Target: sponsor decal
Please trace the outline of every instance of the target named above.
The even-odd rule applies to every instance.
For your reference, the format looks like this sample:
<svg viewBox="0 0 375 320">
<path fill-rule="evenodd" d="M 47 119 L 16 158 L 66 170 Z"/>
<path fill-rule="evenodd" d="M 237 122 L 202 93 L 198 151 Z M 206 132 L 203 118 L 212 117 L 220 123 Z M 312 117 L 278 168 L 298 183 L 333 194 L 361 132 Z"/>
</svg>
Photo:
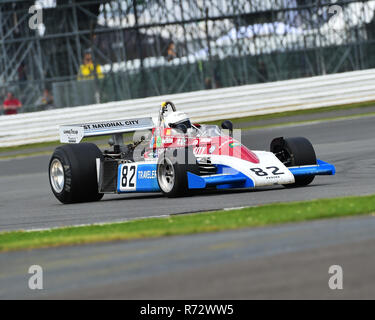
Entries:
<svg viewBox="0 0 375 320">
<path fill-rule="evenodd" d="M 81 127 L 76 127 L 62 126 L 59 128 L 60 136 L 60 141 L 63 143 L 78 143 L 83 137 L 84 133 L 84 129 Z"/>
<path fill-rule="evenodd" d="M 155 142 L 155 139 L 153 135 L 150 142 L 150 148 L 152 148 Z"/>
<path fill-rule="evenodd" d="M 211 154 L 215 151 L 216 147 L 217 146 L 213 145 L 209 148 L 209 153 Z"/>
<path fill-rule="evenodd" d="M 237 142 L 233 142 L 229 143 L 230 148 L 235 148 L 233 147 L 241 146 L 241 144 Z"/>
<path fill-rule="evenodd" d="M 166 135 L 170 135 L 171 133 L 171 129 L 167 129 L 166 131 Z"/>
<path fill-rule="evenodd" d="M 100 129 L 115 128 L 129 126 L 137 125 L 139 124 L 139 120 L 126 120 L 124 121 L 117 121 L 100 123 L 88 124 L 86 124 L 83 126 L 85 130 Z"/>
<path fill-rule="evenodd" d="M 63 133 L 68 135 L 69 134 L 73 134 L 78 135 L 79 131 L 78 133 L 78 130 L 71 129 L 69 130 L 64 130 Z"/>
<path fill-rule="evenodd" d="M 138 174 L 138 179 L 155 179 L 156 177 L 156 170 L 146 170 L 144 171 L 139 171 Z"/>
<path fill-rule="evenodd" d="M 206 147 L 196 147 L 193 149 L 193 153 L 197 155 L 201 155 L 204 154 L 204 153 L 206 149 Z"/>
<path fill-rule="evenodd" d="M 162 140 L 161 136 L 158 136 L 156 140 L 156 147 L 160 147 L 162 144 Z"/>
<path fill-rule="evenodd" d="M 173 143 L 173 138 L 169 137 L 168 138 L 164 138 L 162 141 L 162 143 L 168 144 Z"/>
<path fill-rule="evenodd" d="M 177 141 L 177 144 L 180 146 L 185 146 L 187 142 L 187 139 L 183 138 L 179 138 Z"/>
<path fill-rule="evenodd" d="M 202 143 L 207 143 L 211 142 L 212 139 L 210 138 L 201 138 L 200 141 Z"/>
<path fill-rule="evenodd" d="M 198 140 L 194 140 L 192 143 L 194 145 L 196 145 L 200 142 Z"/>
</svg>

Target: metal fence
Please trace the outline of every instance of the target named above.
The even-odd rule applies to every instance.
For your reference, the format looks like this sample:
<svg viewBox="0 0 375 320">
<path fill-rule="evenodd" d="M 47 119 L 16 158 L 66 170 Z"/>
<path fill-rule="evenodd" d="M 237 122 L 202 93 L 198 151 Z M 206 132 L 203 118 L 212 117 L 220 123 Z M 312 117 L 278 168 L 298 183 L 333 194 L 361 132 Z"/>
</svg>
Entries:
<svg viewBox="0 0 375 320">
<path fill-rule="evenodd" d="M 47 141 L 54 141 L 58 139 L 58 126 L 66 124 L 72 124 L 150 116 L 157 118 L 161 101 L 172 100 L 180 111 L 184 111 L 196 122 L 228 119 L 263 114 L 346 104 L 375 101 L 375 69 L 364 70 L 314 77 L 259 84 L 198 91 L 164 96 L 151 97 L 133 100 L 106 103 L 14 115 L 0 118 L 0 147 L 12 146 Z"/>
<path fill-rule="evenodd" d="M 184 0 L 149 1 L 57 0 L 43 9 L 43 25 L 37 30 L 30 30 L 27 23 L 30 16 L 28 9 L 32 1 L 4 1 L 0 8 L 0 83 L 3 93 L 7 90 L 14 90 L 24 105 L 23 111 L 29 111 L 123 100 L 143 97 L 274 81 L 372 68 L 375 68 L 375 1 L 331 0 Z M 78 74 L 89 49 L 94 65 L 101 65 L 100 75 L 94 72 L 89 80 L 78 80 Z M 43 89 L 48 89 L 53 95 L 54 102 L 50 105 L 40 103 Z"/>
</svg>

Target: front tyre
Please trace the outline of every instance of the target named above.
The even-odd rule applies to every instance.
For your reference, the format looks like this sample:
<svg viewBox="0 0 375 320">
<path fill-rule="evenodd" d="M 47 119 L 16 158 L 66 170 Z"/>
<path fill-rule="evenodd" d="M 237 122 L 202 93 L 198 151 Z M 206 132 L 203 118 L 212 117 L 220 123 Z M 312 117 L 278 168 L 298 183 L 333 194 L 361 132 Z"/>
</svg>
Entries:
<svg viewBox="0 0 375 320">
<path fill-rule="evenodd" d="M 83 143 L 79 144 L 69 144 L 60 146 L 56 148 L 51 158 L 49 165 L 49 179 L 52 192 L 59 201 L 65 204 L 72 203 L 98 201 L 103 197 L 103 194 L 98 192 L 97 174 L 96 167 L 96 159 L 102 157 L 101 151 L 95 144 L 89 143 Z"/>
<path fill-rule="evenodd" d="M 168 149 L 159 156 L 157 167 L 157 179 L 161 192 L 168 197 L 178 197 L 188 194 L 188 184 L 187 171 L 196 172 L 197 168 L 196 159 L 191 149 L 189 148 L 182 149 Z"/>
<path fill-rule="evenodd" d="M 316 165 L 317 161 L 315 152 L 313 147 L 310 141 L 303 137 L 293 137 L 291 138 L 278 138 L 274 139 L 271 143 L 271 152 L 273 152 L 286 167 L 299 166 L 312 165 Z M 309 184 L 314 180 L 315 176 L 313 175 L 305 175 L 303 176 L 296 176 L 294 184 L 285 185 L 285 187 L 296 187 L 305 186 Z"/>
</svg>

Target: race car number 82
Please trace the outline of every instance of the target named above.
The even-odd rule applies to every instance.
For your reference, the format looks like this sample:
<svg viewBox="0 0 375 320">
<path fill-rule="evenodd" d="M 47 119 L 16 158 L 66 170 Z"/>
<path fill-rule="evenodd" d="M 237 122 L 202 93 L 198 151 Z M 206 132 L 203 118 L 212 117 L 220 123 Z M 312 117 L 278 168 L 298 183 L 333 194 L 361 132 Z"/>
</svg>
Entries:
<svg viewBox="0 0 375 320">
<path fill-rule="evenodd" d="M 269 174 L 261 168 L 251 168 L 250 170 L 254 172 L 257 176 L 268 176 Z M 269 167 L 264 168 L 268 170 L 268 171 L 272 170 L 271 174 L 276 175 L 280 175 L 285 173 L 278 170 L 281 170 L 277 167 L 275 166 L 271 166 Z"/>
<path fill-rule="evenodd" d="M 122 170 L 121 187 L 124 189 L 134 189 L 135 187 L 135 179 L 134 181 L 136 170 L 136 166 L 134 165 L 129 165 L 131 166 L 125 165 L 123 165 Z"/>
</svg>

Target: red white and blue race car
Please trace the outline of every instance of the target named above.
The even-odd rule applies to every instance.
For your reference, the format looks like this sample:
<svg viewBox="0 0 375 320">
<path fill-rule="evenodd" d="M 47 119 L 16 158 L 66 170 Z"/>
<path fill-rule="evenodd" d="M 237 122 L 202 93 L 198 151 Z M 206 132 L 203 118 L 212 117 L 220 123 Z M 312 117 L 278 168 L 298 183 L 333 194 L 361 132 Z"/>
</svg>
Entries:
<svg viewBox="0 0 375 320">
<path fill-rule="evenodd" d="M 248 148 L 240 142 L 240 136 L 235 140 L 232 122 L 227 120 L 223 121 L 221 130 L 217 125 L 193 124 L 185 113 L 177 111 L 172 102 L 163 102 L 156 122 L 150 117 L 60 126 L 60 141 L 65 144 L 56 148 L 49 163 L 49 177 L 51 188 L 57 199 L 64 203 L 70 203 L 100 200 L 105 193 L 119 194 L 133 192 L 160 192 L 169 197 L 184 196 L 191 190 L 202 189 L 248 188 L 264 186 L 283 185 L 288 187 L 305 186 L 311 183 L 316 175 L 335 175 L 335 166 L 316 158 L 313 146 L 307 139 L 302 137 L 286 138 L 280 137 L 272 140 L 269 151 L 255 151 Z M 101 151 L 94 143 L 80 143 L 83 137 L 111 135 L 109 142 L 110 150 Z M 129 132 L 135 132 L 132 143 L 125 144 L 123 134 Z"/>
</svg>

